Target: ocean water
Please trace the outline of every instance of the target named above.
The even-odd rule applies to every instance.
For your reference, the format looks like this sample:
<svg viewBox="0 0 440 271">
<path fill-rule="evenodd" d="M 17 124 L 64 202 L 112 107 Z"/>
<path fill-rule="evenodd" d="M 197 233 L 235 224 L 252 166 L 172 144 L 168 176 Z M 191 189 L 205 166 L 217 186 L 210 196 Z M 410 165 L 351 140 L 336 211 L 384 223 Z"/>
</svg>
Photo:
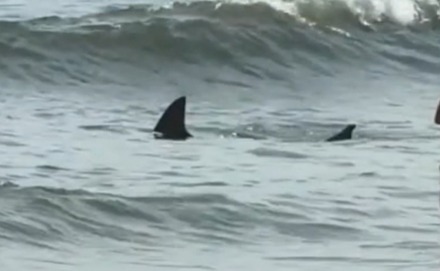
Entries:
<svg viewBox="0 0 440 271">
<path fill-rule="evenodd" d="M 6 0 L 0 2 L 0 106 L 0 270 L 94 270 L 228 270 L 319 270 L 434 271 L 440 268 L 439 170 L 440 128 L 433 123 L 435 109 L 440 98 L 440 4 L 436 1 L 389 0 L 191 1 L 43 1 Z M 151 132 L 162 112 L 175 98 L 187 96 L 187 128 L 195 137 L 185 141 L 154 140 Z M 353 141 L 324 142 L 348 123 L 356 123 Z"/>
</svg>

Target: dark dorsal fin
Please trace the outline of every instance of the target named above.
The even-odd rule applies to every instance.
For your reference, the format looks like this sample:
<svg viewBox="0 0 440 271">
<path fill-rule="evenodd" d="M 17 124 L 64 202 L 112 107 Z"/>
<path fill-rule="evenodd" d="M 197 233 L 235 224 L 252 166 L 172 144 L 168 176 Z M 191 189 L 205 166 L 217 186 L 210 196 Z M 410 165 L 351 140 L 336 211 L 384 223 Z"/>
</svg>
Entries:
<svg viewBox="0 0 440 271">
<path fill-rule="evenodd" d="M 326 140 L 327 141 L 333 141 L 348 140 L 352 138 L 352 133 L 356 126 L 355 124 L 348 124 L 343 130 L 331 137 Z"/>
<path fill-rule="evenodd" d="M 156 139 L 157 138 L 166 139 L 183 140 L 187 138 L 193 136 L 186 131 L 185 122 L 185 117 L 186 97 L 182 96 L 171 103 L 168 107 L 164 112 L 156 125 L 154 129 Z"/>
</svg>

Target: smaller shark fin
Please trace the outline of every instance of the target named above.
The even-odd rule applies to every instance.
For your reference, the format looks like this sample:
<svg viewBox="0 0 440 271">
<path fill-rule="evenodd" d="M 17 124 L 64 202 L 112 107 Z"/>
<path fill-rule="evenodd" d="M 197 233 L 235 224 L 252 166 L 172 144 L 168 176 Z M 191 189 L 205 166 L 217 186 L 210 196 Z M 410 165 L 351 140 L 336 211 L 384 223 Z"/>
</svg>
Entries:
<svg viewBox="0 0 440 271">
<path fill-rule="evenodd" d="M 338 133 L 327 139 L 326 141 L 330 142 L 331 141 L 335 141 L 348 140 L 352 138 L 352 133 L 356 126 L 355 124 L 349 124 L 342 130 Z"/>
</svg>

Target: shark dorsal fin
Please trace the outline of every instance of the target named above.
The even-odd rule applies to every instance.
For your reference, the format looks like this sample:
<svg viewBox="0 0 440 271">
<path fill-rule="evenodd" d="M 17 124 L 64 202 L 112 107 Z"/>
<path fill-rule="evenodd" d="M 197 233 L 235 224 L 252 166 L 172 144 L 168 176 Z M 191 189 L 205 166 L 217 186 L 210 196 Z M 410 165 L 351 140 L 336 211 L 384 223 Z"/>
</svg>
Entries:
<svg viewBox="0 0 440 271">
<path fill-rule="evenodd" d="M 345 126 L 343 130 L 329 138 L 325 141 L 335 141 L 348 140 L 352 138 L 352 133 L 356 126 L 355 124 L 350 124 L 346 126 Z"/>
<path fill-rule="evenodd" d="M 187 138 L 193 136 L 186 130 L 185 121 L 185 117 L 186 97 L 182 96 L 171 103 L 166 109 L 155 126 L 154 131 L 156 138 L 165 139 L 183 140 Z"/>
</svg>

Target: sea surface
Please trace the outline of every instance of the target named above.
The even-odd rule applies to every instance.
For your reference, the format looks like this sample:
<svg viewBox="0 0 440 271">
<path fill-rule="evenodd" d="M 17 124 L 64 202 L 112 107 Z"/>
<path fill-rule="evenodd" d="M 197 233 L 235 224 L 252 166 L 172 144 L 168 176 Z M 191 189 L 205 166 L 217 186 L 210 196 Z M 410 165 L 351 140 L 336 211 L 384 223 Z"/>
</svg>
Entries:
<svg viewBox="0 0 440 271">
<path fill-rule="evenodd" d="M 132 0 L 46 1 L 2 0 L 0 8 L 0 271 L 124 270 L 191 271 L 211 270 L 220 271 L 323 271 L 438 271 L 440 267 L 440 128 L 432 122 L 440 96 L 440 6 L 438 1 L 385 0 L 193 1 Z M 152 130 L 165 108 L 179 96 L 187 96 L 186 125 L 194 137 L 185 141 L 154 140 Z M 350 123 L 356 124 L 353 140 L 333 142 L 324 141 Z"/>
</svg>

